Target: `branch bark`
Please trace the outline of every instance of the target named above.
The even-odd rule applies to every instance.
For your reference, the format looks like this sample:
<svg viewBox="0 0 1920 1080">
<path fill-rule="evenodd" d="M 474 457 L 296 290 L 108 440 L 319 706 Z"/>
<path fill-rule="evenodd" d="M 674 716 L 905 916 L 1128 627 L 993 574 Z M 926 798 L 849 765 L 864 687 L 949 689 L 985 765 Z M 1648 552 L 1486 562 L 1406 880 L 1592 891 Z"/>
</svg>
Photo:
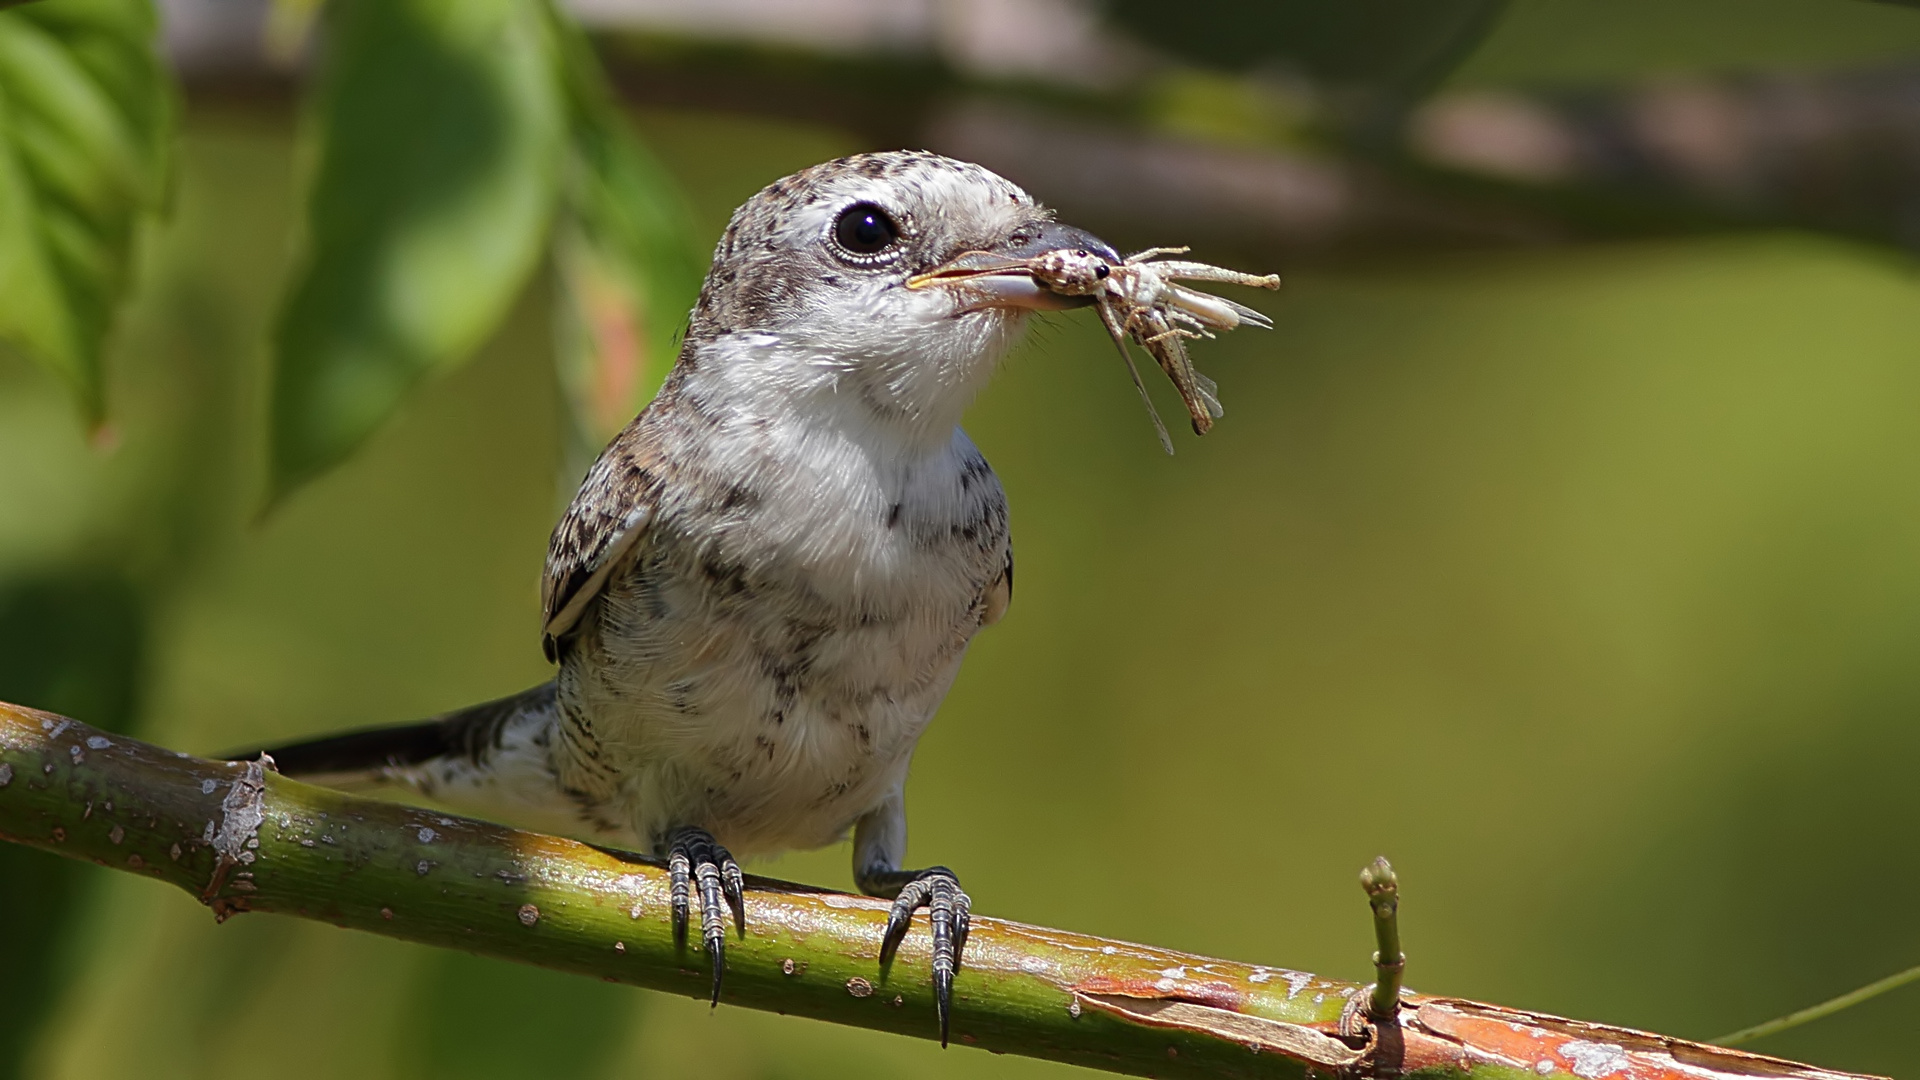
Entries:
<svg viewBox="0 0 1920 1080">
<path fill-rule="evenodd" d="M 0 838 L 165 881 L 196 895 L 220 920 L 245 911 L 288 913 L 351 928 L 696 997 L 708 994 L 703 952 L 675 943 L 664 868 L 640 856 L 318 788 L 281 777 L 265 763 L 208 761 L 103 732 L 56 715 L 0 704 Z M 1391 1076 L 1422 1070 L 1482 1080 L 1512 1080 L 1517 1075 L 1664 1080 L 1765 1077 L 1777 1080 L 1860 1080 L 1847 1074 L 1661 1036 L 1450 998 L 1403 994 L 1397 1016 L 1382 1024 L 1368 1018 L 1369 987 L 1290 970 L 1226 961 L 976 916 L 956 993 L 954 1033 L 963 1044 L 1139 1075 L 1209 1077 Z M 877 965 L 886 903 L 756 878 L 748 880 L 746 933 L 729 946 L 725 1002 L 926 1038 L 936 1037 L 924 923 L 911 933 L 891 971 Z"/>
</svg>

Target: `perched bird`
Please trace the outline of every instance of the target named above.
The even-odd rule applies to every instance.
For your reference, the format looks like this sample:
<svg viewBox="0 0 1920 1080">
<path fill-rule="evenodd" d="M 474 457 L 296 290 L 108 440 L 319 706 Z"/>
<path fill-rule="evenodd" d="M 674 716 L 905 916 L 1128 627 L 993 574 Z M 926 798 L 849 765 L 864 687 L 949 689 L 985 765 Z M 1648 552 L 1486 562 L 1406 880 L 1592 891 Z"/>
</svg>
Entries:
<svg viewBox="0 0 1920 1080">
<path fill-rule="evenodd" d="M 1040 253 L 1065 249 L 1120 263 L 1110 246 L 1053 218 L 1016 185 L 978 166 L 919 151 L 852 155 L 773 182 L 734 213 L 717 250 L 676 362 L 657 397 L 599 456 L 550 540 L 543 591 L 545 651 L 558 677 L 526 692 L 429 721 L 268 748 L 282 772 L 342 786 L 397 781 L 441 802 L 506 822 L 638 846 L 669 862 L 676 926 L 683 935 L 696 892 L 716 1003 L 724 969 L 725 913 L 745 930 L 740 857 L 820 847 L 852 834 L 854 880 L 865 893 L 895 899 L 881 945 L 885 964 L 918 908 L 929 908 L 938 1023 L 946 1041 L 953 981 L 967 933 L 969 900 L 948 868 L 906 869 L 905 785 L 914 749 L 948 690 L 974 634 L 1006 613 L 1015 580 L 1006 497 L 997 476 L 958 423 L 1018 335 L 1028 311 L 1092 303 L 1049 291 L 1019 266 Z"/>
</svg>

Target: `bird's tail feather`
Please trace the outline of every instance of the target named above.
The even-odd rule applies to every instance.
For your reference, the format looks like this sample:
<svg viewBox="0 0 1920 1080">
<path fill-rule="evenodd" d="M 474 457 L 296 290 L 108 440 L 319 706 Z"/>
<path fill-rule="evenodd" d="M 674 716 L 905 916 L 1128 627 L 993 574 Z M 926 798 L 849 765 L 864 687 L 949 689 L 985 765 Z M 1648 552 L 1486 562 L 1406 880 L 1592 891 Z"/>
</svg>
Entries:
<svg viewBox="0 0 1920 1080">
<path fill-rule="evenodd" d="M 400 785 L 451 808 L 517 826 L 578 835 L 607 836 L 608 826 L 585 815 L 580 799 L 566 789 L 557 776 L 550 750 L 559 719 L 555 684 L 550 682 L 518 694 L 415 723 L 358 729 L 324 737 L 220 755 L 233 761 L 268 753 L 281 773 L 320 785 L 346 790 L 363 790 Z"/>
</svg>

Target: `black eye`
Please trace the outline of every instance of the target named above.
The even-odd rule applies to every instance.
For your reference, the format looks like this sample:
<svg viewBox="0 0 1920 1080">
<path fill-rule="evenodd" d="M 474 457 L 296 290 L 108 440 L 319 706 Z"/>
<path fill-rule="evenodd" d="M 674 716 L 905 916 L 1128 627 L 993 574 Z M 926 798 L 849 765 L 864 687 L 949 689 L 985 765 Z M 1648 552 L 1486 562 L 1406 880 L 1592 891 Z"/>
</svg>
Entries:
<svg viewBox="0 0 1920 1080">
<path fill-rule="evenodd" d="M 884 210 L 872 203 L 859 203 L 842 212 L 835 225 L 834 236 L 837 243 L 849 253 L 869 256 L 878 254 L 894 244 L 898 238 L 898 229 Z"/>
</svg>

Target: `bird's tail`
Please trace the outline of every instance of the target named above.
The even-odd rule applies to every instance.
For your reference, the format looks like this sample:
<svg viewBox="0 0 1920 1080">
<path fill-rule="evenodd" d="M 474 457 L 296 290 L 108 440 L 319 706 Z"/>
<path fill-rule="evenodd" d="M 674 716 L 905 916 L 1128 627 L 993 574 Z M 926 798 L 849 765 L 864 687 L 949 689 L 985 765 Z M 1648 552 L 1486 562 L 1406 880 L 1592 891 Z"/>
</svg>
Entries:
<svg viewBox="0 0 1920 1080">
<path fill-rule="evenodd" d="M 402 786 L 450 808 L 516 826 L 575 835 L 608 836 L 608 825 L 587 814 L 579 796 L 567 790 L 557 775 L 551 750 L 559 720 L 556 686 L 550 682 L 515 695 L 460 710 L 423 722 L 358 729 L 324 737 L 220 755 L 234 761 L 269 754 L 279 772 L 311 783 L 352 791 Z"/>
</svg>

